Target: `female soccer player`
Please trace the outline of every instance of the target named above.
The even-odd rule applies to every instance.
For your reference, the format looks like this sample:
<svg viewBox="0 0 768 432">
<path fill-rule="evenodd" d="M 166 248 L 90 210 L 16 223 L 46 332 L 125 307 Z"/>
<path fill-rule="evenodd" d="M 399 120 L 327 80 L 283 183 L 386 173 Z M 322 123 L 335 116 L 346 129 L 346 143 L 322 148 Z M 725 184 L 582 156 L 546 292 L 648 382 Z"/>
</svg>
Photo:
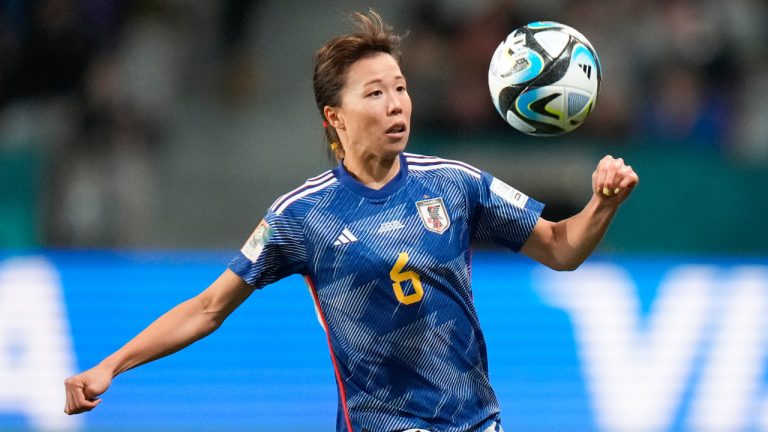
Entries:
<svg viewBox="0 0 768 432">
<path fill-rule="evenodd" d="M 315 54 L 314 92 L 330 145 L 340 162 L 336 168 L 306 181 L 302 186 L 277 199 L 221 276 L 199 295 L 176 306 L 95 367 L 66 380 L 66 413 L 75 414 L 94 409 L 117 374 L 174 352 L 213 332 L 253 291 L 293 273 L 305 275 L 328 339 L 339 394 L 337 431 L 381 431 L 482 432 L 502 430 L 499 407 L 489 381 L 485 343 L 472 300 L 470 277 L 470 242 L 478 239 L 495 241 L 559 271 L 577 268 L 598 245 L 617 209 L 638 182 L 638 175 L 620 159 L 604 156 L 592 175 L 593 196 L 581 212 L 556 224 L 539 217 L 543 205 L 487 173 L 461 162 L 404 153 L 410 132 L 411 102 L 400 66 L 399 39 L 376 13 L 355 15 L 357 31 L 330 41 Z"/>
</svg>

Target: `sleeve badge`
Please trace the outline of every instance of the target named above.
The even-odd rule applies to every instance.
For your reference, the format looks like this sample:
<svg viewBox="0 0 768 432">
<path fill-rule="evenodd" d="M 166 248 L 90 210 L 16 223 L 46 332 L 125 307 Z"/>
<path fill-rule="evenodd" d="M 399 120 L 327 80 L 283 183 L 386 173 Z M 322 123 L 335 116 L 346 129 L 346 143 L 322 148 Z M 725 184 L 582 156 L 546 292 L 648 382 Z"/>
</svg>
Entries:
<svg viewBox="0 0 768 432">
<path fill-rule="evenodd" d="M 262 220 L 255 229 L 251 236 L 248 239 L 241 249 L 241 253 L 252 262 L 255 263 L 258 259 L 273 233 L 272 227 L 264 220 Z"/>
</svg>

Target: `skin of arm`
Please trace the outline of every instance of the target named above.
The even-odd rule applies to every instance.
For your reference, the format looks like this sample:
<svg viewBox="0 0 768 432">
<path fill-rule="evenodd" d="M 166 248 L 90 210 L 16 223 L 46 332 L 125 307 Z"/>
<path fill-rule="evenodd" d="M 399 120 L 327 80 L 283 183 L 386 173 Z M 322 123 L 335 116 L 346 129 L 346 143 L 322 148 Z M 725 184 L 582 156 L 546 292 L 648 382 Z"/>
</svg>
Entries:
<svg viewBox="0 0 768 432">
<path fill-rule="evenodd" d="M 558 222 L 553 222 L 540 218 L 520 251 L 527 256 L 555 270 L 570 271 L 579 267 L 595 249 L 603 237 L 620 204 L 627 198 L 639 181 L 639 177 L 630 166 L 625 164 L 623 160 L 605 156 L 598 164 L 592 175 L 592 197 L 585 207 L 578 214 Z"/>
<path fill-rule="evenodd" d="M 93 410 L 102 400 L 97 397 L 108 389 L 113 378 L 123 372 L 138 366 L 174 353 L 215 331 L 232 312 L 252 293 L 253 289 L 228 268 L 206 289 L 198 295 L 181 303 L 162 315 L 117 351 L 107 357 L 95 367 L 65 380 L 66 400 L 64 412 L 71 415 Z"/>
</svg>

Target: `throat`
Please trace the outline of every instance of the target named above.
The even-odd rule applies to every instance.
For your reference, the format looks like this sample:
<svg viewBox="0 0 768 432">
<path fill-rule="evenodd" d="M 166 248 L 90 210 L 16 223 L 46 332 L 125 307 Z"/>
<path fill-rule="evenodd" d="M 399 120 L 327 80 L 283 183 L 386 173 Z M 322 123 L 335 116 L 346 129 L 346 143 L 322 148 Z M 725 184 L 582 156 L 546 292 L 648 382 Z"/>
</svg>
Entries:
<svg viewBox="0 0 768 432">
<path fill-rule="evenodd" d="M 397 156 L 392 159 L 380 159 L 376 158 L 363 161 L 358 161 L 345 159 L 343 163 L 347 171 L 351 175 L 358 181 L 367 187 L 376 190 L 380 189 L 387 185 L 392 179 L 396 177 L 400 170 L 400 158 Z"/>
</svg>

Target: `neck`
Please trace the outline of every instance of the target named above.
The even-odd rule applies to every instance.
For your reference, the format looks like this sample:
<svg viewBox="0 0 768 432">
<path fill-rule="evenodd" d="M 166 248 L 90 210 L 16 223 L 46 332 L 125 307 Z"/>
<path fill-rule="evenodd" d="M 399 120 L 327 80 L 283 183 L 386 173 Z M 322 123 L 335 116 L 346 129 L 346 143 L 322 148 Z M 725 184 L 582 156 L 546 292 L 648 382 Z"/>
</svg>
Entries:
<svg viewBox="0 0 768 432">
<path fill-rule="evenodd" d="M 398 154 L 391 158 L 384 158 L 373 156 L 366 158 L 354 158 L 346 157 L 343 162 L 344 166 L 348 172 L 360 182 L 370 188 L 378 190 L 384 186 L 398 174 L 400 170 L 400 158 Z"/>
</svg>

